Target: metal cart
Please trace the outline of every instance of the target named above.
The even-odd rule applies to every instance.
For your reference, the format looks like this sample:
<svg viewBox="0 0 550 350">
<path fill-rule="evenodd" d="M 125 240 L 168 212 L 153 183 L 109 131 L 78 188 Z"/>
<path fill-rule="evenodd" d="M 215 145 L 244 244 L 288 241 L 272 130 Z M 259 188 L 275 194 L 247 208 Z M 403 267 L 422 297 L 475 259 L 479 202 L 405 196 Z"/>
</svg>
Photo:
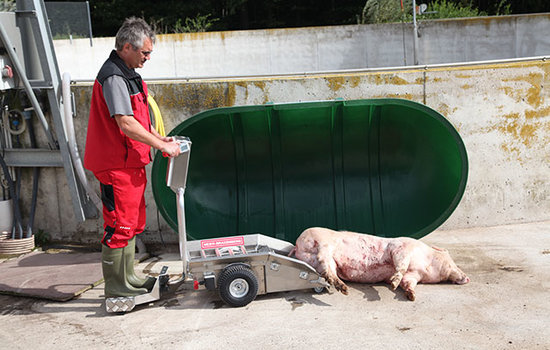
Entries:
<svg viewBox="0 0 550 350">
<path fill-rule="evenodd" d="M 152 290 L 148 293 L 132 297 L 120 297 L 106 298 L 106 312 L 129 312 L 137 305 L 159 300 L 164 294 L 176 292 L 183 284 L 191 284 L 195 290 L 201 289 L 217 290 L 222 300 L 229 305 L 237 307 L 244 306 L 254 300 L 257 295 L 268 293 L 313 288 L 317 293 L 322 291 L 329 285 L 309 264 L 288 256 L 294 246 L 288 242 L 260 234 L 255 234 L 191 241 L 187 241 L 185 218 L 184 197 L 191 146 L 191 141 L 187 138 L 178 137 L 182 155 L 168 160 L 166 184 L 176 193 L 180 257 L 183 264 L 182 278 L 170 282 L 167 272 L 167 266 L 163 267 Z"/>
</svg>

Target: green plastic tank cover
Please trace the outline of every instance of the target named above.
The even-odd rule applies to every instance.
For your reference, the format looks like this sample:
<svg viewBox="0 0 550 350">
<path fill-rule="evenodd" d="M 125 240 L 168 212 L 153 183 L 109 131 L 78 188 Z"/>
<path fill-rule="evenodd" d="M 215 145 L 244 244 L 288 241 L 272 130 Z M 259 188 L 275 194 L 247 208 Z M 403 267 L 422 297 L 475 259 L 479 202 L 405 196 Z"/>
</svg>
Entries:
<svg viewBox="0 0 550 350">
<path fill-rule="evenodd" d="M 219 108 L 202 112 L 182 122 L 170 134 L 190 137 L 192 143 L 185 198 L 187 231 L 190 239 L 201 239 L 253 233 L 260 233 L 294 243 L 304 229 L 316 226 L 367 233 L 385 237 L 407 236 L 419 239 L 444 223 L 458 205 L 466 186 L 468 167 L 466 150 L 458 133 L 442 115 L 422 104 L 400 99 L 370 99 L 366 100 L 312 102 Z M 165 184 L 167 160 L 158 152 L 153 162 L 152 177 L 153 193 L 160 213 L 172 228 L 177 231 L 176 196 Z"/>
</svg>

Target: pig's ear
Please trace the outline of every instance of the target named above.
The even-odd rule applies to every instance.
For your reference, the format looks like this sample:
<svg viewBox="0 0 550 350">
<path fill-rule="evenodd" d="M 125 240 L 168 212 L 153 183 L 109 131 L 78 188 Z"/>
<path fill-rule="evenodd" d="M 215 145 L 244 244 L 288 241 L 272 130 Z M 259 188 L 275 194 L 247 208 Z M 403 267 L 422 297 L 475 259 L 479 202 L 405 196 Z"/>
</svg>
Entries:
<svg viewBox="0 0 550 350">
<path fill-rule="evenodd" d="M 442 248 L 435 246 L 431 246 L 433 249 L 441 252 L 448 252 L 447 249 Z"/>
</svg>

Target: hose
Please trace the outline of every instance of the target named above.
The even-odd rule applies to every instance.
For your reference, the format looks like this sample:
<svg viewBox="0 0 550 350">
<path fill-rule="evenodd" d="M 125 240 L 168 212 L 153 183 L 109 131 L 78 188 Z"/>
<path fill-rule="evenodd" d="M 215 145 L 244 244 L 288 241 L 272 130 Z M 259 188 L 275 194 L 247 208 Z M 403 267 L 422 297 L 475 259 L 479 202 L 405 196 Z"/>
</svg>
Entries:
<svg viewBox="0 0 550 350">
<path fill-rule="evenodd" d="M 62 92 L 64 115 L 69 149 L 72 161 L 78 177 L 90 199 L 100 213 L 102 210 L 102 204 L 101 200 L 95 191 L 89 185 L 78 149 L 74 128 L 71 105 L 70 90 L 70 73 L 65 72 L 62 77 Z"/>
<path fill-rule="evenodd" d="M 1 166 L 8 184 L 9 192 L 10 190 L 10 195 L 13 200 L 14 216 L 14 225 L 12 229 L 12 238 L 16 239 L 16 231 L 19 231 L 19 238 L 23 238 L 23 231 L 21 223 L 22 222 L 21 218 L 21 214 L 19 206 L 16 195 L 16 190 L 13 181 L 6 163 L 2 155 L 0 155 L 0 166 Z"/>
<path fill-rule="evenodd" d="M 160 110 L 156 102 L 150 93 L 149 95 L 148 93 L 148 103 L 151 109 L 154 119 L 154 123 L 156 131 L 162 136 L 166 136 L 166 134 L 163 121 Z"/>
<path fill-rule="evenodd" d="M 32 236 L 33 232 L 34 219 L 36 210 L 37 202 L 38 186 L 40 171 L 39 167 L 33 167 L 33 183 L 32 192 L 31 207 L 29 215 L 29 220 L 27 225 L 27 229 L 25 233 L 25 238 L 29 238 Z M 31 115 L 30 112 L 24 115 L 27 120 L 27 127 L 29 132 L 30 142 L 31 148 L 37 148 L 36 136 L 35 134 L 34 127 L 30 118 Z"/>
<path fill-rule="evenodd" d="M 32 193 L 31 208 L 29 216 L 25 238 L 30 238 L 33 233 L 34 219 L 36 210 L 37 202 L 38 186 L 40 171 L 39 167 L 33 167 L 33 186 Z"/>
<path fill-rule="evenodd" d="M 148 94 L 147 100 L 151 111 L 153 116 L 155 129 L 161 136 L 166 136 L 166 134 L 163 121 L 160 110 L 156 102 L 151 94 Z M 165 246 L 161 231 L 159 226 L 158 232 L 163 246 Z M 157 208 L 157 223 L 159 223 L 159 212 Z"/>
</svg>

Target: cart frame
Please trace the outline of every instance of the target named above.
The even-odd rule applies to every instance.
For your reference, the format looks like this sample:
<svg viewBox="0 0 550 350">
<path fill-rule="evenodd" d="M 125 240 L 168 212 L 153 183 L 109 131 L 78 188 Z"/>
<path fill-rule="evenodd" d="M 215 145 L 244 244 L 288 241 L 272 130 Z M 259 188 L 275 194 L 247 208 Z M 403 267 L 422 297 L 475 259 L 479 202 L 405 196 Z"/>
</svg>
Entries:
<svg viewBox="0 0 550 350">
<path fill-rule="evenodd" d="M 164 294 L 176 292 L 184 284 L 192 284 L 194 289 L 218 290 L 223 301 L 232 306 L 244 306 L 254 300 L 256 296 L 269 293 L 312 288 L 318 293 L 329 287 L 328 283 L 320 276 L 312 266 L 298 259 L 288 256 L 294 247 L 291 243 L 261 234 L 255 234 L 188 241 L 185 220 L 185 203 L 184 199 L 191 146 L 191 141 L 184 137 L 175 137 L 180 144 L 181 156 L 168 159 L 166 183 L 176 194 L 178 227 L 179 248 L 182 265 L 182 277 L 171 282 L 167 274 L 167 267 L 164 266 L 152 289 L 148 293 L 132 297 L 124 297 L 106 298 L 106 312 L 129 312 L 137 305 L 159 300 Z"/>
</svg>

